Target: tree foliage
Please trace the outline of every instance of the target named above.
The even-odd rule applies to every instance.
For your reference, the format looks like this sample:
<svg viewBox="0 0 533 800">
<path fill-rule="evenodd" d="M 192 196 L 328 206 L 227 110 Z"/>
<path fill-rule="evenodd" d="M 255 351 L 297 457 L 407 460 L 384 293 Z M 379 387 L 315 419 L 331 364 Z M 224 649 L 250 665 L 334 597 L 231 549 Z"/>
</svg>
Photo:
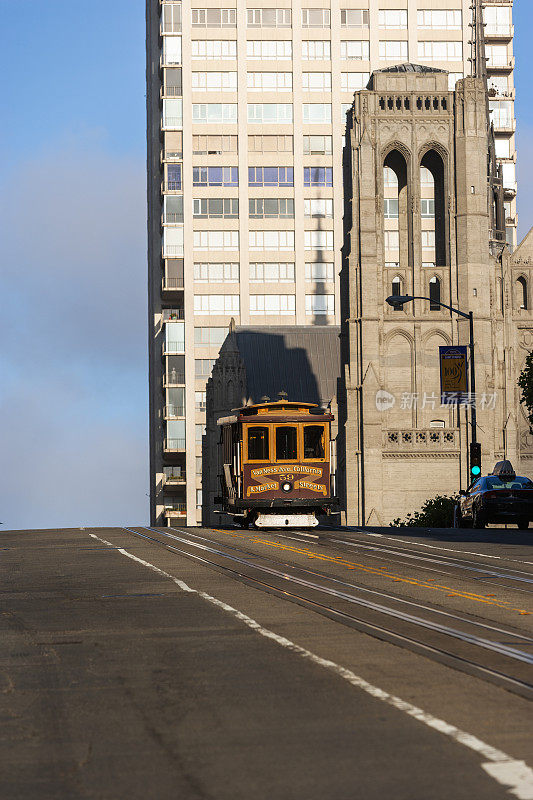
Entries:
<svg viewBox="0 0 533 800">
<path fill-rule="evenodd" d="M 528 418 L 531 426 L 533 427 L 533 351 L 531 351 L 526 358 L 524 367 L 518 379 L 518 385 L 521 390 L 520 400 L 526 408 L 528 413 Z"/>
<path fill-rule="evenodd" d="M 425 527 L 438 528 L 453 527 L 454 508 L 458 501 L 458 496 L 437 495 L 433 498 L 428 499 L 422 506 L 420 510 L 413 513 L 409 513 L 403 521 L 399 517 L 389 524 L 392 527 Z"/>
</svg>

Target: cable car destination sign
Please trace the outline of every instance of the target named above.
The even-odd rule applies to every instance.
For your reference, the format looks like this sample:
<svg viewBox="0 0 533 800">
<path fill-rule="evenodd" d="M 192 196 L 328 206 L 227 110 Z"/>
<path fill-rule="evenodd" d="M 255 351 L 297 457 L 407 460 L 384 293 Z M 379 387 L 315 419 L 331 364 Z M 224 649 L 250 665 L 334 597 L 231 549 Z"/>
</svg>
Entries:
<svg viewBox="0 0 533 800">
<path fill-rule="evenodd" d="M 439 346 L 441 398 L 441 404 L 463 404 L 469 402 L 467 364 L 467 346 Z"/>
</svg>

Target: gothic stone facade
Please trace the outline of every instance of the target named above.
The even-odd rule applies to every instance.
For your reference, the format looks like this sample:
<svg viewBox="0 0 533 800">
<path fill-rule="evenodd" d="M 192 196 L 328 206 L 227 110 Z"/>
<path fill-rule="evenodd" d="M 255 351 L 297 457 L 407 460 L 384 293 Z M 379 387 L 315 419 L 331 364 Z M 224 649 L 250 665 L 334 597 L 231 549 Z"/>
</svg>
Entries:
<svg viewBox="0 0 533 800">
<path fill-rule="evenodd" d="M 369 90 L 355 93 L 349 148 L 346 215 L 344 282 L 346 299 L 343 351 L 346 364 L 346 519 L 348 523 L 381 525 L 418 508 L 429 497 L 437 493 L 452 494 L 467 483 L 467 424 L 464 410 L 440 407 L 438 345 L 468 344 L 468 322 L 425 300 L 416 300 L 395 311 L 384 300 L 393 293 L 430 296 L 465 311 L 473 311 L 475 319 L 476 387 L 478 402 L 478 437 L 482 444 L 484 472 L 505 455 L 526 475 L 533 469 L 533 439 L 519 401 L 516 379 L 528 351 L 533 345 L 531 282 L 533 243 L 531 234 L 512 256 L 505 246 L 492 240 L 492 201 L 487 179 L 488 137 L 485 84 L 481 78 L 464 78 L 453 92 L 448 91 L 447 73 L 408 65 L 405 70 L 374 72 Z M 379 389 L 395 397 L 393 401 L 375 402 Z"/>
</svg>

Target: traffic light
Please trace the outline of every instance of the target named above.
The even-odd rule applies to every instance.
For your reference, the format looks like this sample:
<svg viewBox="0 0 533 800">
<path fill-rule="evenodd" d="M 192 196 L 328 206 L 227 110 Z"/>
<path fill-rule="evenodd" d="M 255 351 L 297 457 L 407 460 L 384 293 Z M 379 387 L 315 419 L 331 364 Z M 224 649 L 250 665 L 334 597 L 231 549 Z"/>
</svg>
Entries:
<svg viewBox="0 0 533 800">
<path fill-rule="evenodd" d="M 481 444 L 478 442 L 470 442 L 470 474 L 472 479 L 477 478 L 481 473 Z"/>
</svg>

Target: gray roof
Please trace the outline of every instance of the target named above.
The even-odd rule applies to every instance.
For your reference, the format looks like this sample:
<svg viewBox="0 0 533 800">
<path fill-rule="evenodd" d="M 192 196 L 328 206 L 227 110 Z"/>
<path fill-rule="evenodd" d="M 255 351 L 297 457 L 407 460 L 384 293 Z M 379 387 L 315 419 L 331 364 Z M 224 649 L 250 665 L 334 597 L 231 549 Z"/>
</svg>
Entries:
<svg viewBox="0 0 533 800">
<path fill-rule="evenodd" d="M 289 400 L 315 403 L 325 405 L 338 394 L 337 382 L 340 376 L 340 328 L 336 326 L 283 326 L 253 327 L 237 327 L 235 332 L 238 349 L 245 365 L 247 377 L 247 395 L 257 402 L 265 395 L 276 401 L 279 391 L 287 392 Z"/>
<path fill-rule="evenodd" d="M 404 73 L 409 72 L 426 73 L 446 73 L 447 71 L 438 68 L 409 63 L 405 63 L 403 64 L 397 65 L 374 71 L 381 73 Z"/>
</svg>

